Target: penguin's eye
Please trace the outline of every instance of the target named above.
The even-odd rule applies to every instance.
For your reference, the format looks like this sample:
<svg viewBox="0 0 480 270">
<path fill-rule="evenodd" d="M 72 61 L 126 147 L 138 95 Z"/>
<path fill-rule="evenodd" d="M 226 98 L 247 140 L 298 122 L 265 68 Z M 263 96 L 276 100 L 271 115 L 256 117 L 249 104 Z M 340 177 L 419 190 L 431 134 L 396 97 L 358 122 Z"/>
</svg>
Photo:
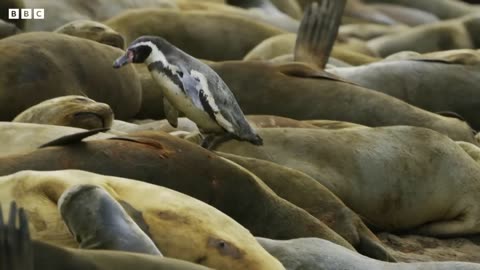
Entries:
<svg viewBox="0 0 480 270">
<path fill-rule="evenodd" d="M 182 71 L 178 71 L 177 73 L 180 78 L 183 78 L 184 73 Z"/>
</svg>

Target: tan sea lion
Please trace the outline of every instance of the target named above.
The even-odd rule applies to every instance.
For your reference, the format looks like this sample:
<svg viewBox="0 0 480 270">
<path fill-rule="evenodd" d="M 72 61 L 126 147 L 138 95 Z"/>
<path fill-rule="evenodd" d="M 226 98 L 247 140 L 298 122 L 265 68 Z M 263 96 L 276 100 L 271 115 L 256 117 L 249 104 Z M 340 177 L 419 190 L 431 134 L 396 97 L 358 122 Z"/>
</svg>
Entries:
<svg viewBox="0 0 480 270">
<path fill-rule="evenodd" d="M 410 231 L 417 234 L 445 237 L 473 234 L 480 232 L 480 210 L 476 193 L 480 189 L 477 178 L 480 173 L 480 167 L 470 156 L 450 139 L 434 131 L 422 128 L 401 126 L 399 127 L 343 129 L 337 130 L 309 129 L 257 129 L 266 142 L 262 148 L 255 148 L 232 142 L 225 142 L 214 150 L 269 161 L 304 172 L 320 182 L 337 196 L 348 206 L 376 228 L 388 231 Z"/>
<path fill-rule="evenodd" d="M 342 201 L 316 180 L 301 172 L 268 161 L 217 152 L 218 154 L 238 164 L 252 172 L 259 177 L 278 195 L 296 205 L 306 210 L 312 215 L 325 223 L 336 232 L 347 240 L 361 253 L 370 257 L 386 261 L 396 261 L 382 245 L 380 241 L 366 226 L 360 218 L 354 212 L 344 205 Z"/>
<path fill-rule="evenodd" d="M 448 111 L 457 113 L 462 117 L 476 130 L 480 129 L 480 115 L 477 110 L 480 99 L 480 95 L 477 90 L 480 79 L 480 53 L 473 50 L 455 50 L 423 55 L 409 55 L 388 60 L 356 67 L 336 68 L 329 68 L 328 71 L 340 77 L 364 87 L 384 93 L 395 97 L 413 105 L 432 112 L 439 112 Z"/>
<path fill-rule="evenodd" d="M 65 269 L 78 270 L 90 269 L 95 270 L 101 270 L 116 269 L 120 270 L 141 269 L 174 270 L 204 270 L 211 269 L 200 265 L 180 260 L 157 256 L 134 253 L 100 250 L 92 251 L 67 248 L 51 245 L 44 242 L 31 239 L 30 235 L 28 219 L 23 208 L 17 208 L 16 202 L 12 202 L 6 223 L 0 218 L 0 253 L 0 261 L 2 261 L 2 269 L 15 270 L 27 270 L 40 269 L 61 270 Z M 18 215 L 18 227 L 15 223 Z M 0 217 L 2 217 L 2 211 L 0 206 Z"/>
<path fill-rule="evenodd" d="M 425 53 L 445 50 L 462 49 L 472 49 L 480 46 L 480 39 L 476 34 L 480 28 L 480 15 L 476 14 L 472 14 L 460 18 L 424 25 L 417 26 L 405 31 L 376 38 L 368 41 L 367 45 L 370 50 L 380 56 L 383 57 L 402 51 L 415 51 L 421 53 Z"/>
<path fill-rule="evenodd" d="M 49 170 L 76 169 L 139 180 L 173 189 L 194 197 L 208 203 L 232 217 L 254 234 L 275 239 L 288 239 L 306 236 L 313 236 L 327 239 L 353 249 L 348 242 L 320 221 L 302 209 L 277 196 L 256 176 L 239 165 L 215 155 L 211 152 L 184 140 L 161 132 L 148 132 L 127 136 L 117 137 L 117 139 L 88 141 L 75 143 L 71 141 L 68 145 L 57 146 L 53 144 L 26 154 L 0 158 L 0 175 L 5 175 L 28 169 Z M 244 200 L 248 197 L 256 199 Z"/>
<path fill-rule="evenodd" d="M 409 7 L 414 8 L 428 12 L 435 15 L 441 19 L 448 19 L 460 17 L 468 14 L 476 12 L 478 8 L 471 5 L 467 4 L 463 1 L 457 0 L 424 0 L 420 1 L 402 0 L 363 0 L 364 2 L 369 3 L 382 3 L 395 4 Z"/>
<path fill-rule="evenodd" d="M 392 25 L 370 24 L 348 24 L 340 26 L 339 33 L 339 39 L 343 39 L 356 38 L 363 40 L 370 40 L 370 39 L 382 36 L 389 34 L 398 33 L 410 28 L 404 25 Z"/>
<path fill-rule="evenodd" d="M 55 33 L 37 32 L 17 35 L 0 40 L 0 50 L 6 52 L 0 60 L 0 68 L 5 71 L 0 74 L 0 120 L 11 120 L 22 111 L 44 100 L 65 95 L 85 95 L 99 102 L 107 103 L 112 109 L 117 119 L 127 119 L 132 117 L 139 111 L 141 99 L 141 86 L 134 68 L 128 67 L 120 71 L 111 68 L 111 61 L 122 54 L 122 50 L 88 40 Z"/>
<path fill-rule="evenodd" d="M 38 124 L 24 123 L 0 122 L 0 156 L 7 156 L 17 154 L 26 153 L 34 150 L 40 146 L 53 140 L 59 137 L 86 131 L 87 130 L 72 127 Z M 86 140 L 98 139 L 112 137 L 114 136 L 103 133 L 87 138 Z"/>
<path fill-rule="evenodd" d="M 88 39 L 122 49 L 124 49 L 125 43 L 123 37 L 118 33 L 109 27 L 101 23 L 93 21 L 87 20 L 78 20 L 66 24 L 56 29 L 54 32 L 65 34 L 69 35 Z"/>
<path fill-rule="evenodd" d="M 94 100 L 81 96 L 69 95 L 71 96 L 64 96 L 51 99 L 42 102 L 29 108 L 18 115 L 13 120 L 13 122 L 44 124 L 64 126 L 68 126 L 86 129 L 107 128 L 112 127 L 113 113 L 111 109 L 107 104 L 95 102 Z"/>
<path fill-rule="evenodd" d="M 219 269 L 284 269 L 282 265 L 265 251 L 261 247 L 250 233 L 232 219 L 216 209 L 195 199 L 169 189 L 128 179 L 105 176 L 82 171 L 63 171 L 45 172 L 25 171 L 0 178 L 2 206 L 12 200 L 16 201 L 20 207 L 24 208 L 31 221 L 32 238 L 38 240 L 63 246 L 75 247 L 75 242 L 63 221 L 57 208 L 62 193 L 70 187 L 81 184 L 97 185 L 102 187 L 115 199 L 137 213 L 137 219 L 143 220 L 143 228 L 166 257 L 170 257 L 197 263 Z"/>
<path fill-rule="evenodd" d="M 271 0 L 271 1 L 278 9 L 291 17 L 295 19 L 301 19 L 302 15 L 302 9 L 298 3 L 297 1 L 287 0 Z"/>
<path fill-rule="evenodd" d="M 280 241 L 262 238 L 257 238 L 260 244 L 271 254 L 281 261 L 287 270 L 314 270 L 318 269 L 327 270 L 347 269 L 352 270 L 427 270 L 435 269 L 436 270 L 476 270 L 480 269 L 480 264 L 464 262 L 456 262 L 452 261 L 444 262 L 426 262 L 404 263 L 390 263 L 379 261 L 360 255 L 328 241 L 316 238 L 305 238 Z"/>
<path fill-rule="evenodd" d="M 128 43 L 143 35 L 148 35 L 161 36 L 177 47 L 195 57 L 210 60 L 226 60 L 241 59 L 254 47 L 260 42 L 269 37 L 285 32 L 270 25 L 254 21 L 250 18 L 212 12 L 206 11 L 179 11 L 163 9 L 139 9 L 125 12 L 105 22 L 108 25 L 123 35 Z M 202 21 L 201 25 L 197 21 Z"/>
<path fill-rule="evenodd" d="M 348 122 L 341 121 L 321 120 L 306 120 L 301 122 L 311 125 L 312 125 L 318 128 L 329 129 L 336 129 L 355 128 L 368 128 L 365 126 Z"/>
<path fill-rule="evenodd" d="M 414 8 L 399 5 L 383 3 L 376 4 L 370 5 L 372 7 L 376 10 L 381 12 L 386 15 L 400 23 L 410 26 L 414 26 L 418 25 L 434 23 L 439 21 L 439 18 L 431 13 Z"/>
</svg>

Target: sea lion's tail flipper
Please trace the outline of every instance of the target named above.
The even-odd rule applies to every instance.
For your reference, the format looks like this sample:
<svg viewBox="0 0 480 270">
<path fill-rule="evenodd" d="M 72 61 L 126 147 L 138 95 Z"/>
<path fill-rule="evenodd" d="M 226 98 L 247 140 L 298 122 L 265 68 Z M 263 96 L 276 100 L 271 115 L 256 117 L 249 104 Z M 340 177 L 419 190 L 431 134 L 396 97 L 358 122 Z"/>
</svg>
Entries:
<svg viewBox="0 0 480 270">
<path fill-rule="evenodd" d="M 5 224 L 3 220 L 3 215 L 0 204 L 0 270 L 33 270 L 33 261 L 34 261 L 32 249 L 32 243 L 30 237 L 27 218 L 23 207 L 17 210 L 17 206 L 15 202 L 12 202 L 10 208 L 9 219 Z M 18 217 L 18 229 L 17 226 L 17 215 Z"/>
<path fill-rule="evenodd" d="M 62 146 L 77 143 L 88 137 L 95 135 L 99 133 L 108 131 L 111 128 L 97 128 L 99 129 L 94 129 L 83 132 L 76 133 L 64 136 L 61 137 L 44 144 L 38 148 L 42 148 L 54 146 Z"/>
<path fill-rule="evenodd" d="M 314 2 L 306 9 L 298 31 L 293 60 L 312 64 L 322 69 L 324 69 L 327 63 L 334 45 L 337 36 L 343 13 L 346 4 L 346 0 L 318 0 L 318 2 Z"/>
<path fill-rule="evenodd" d="M 359 234 L 360 239 L 359 244 L 355 247 L 359 253 L 378 260 L 390 262 L 398 262 L 386 249 L 382 244 L 380 240 L 369 230 L 366 227 L 364 232 L 360 231 L 360 236 Z"/>
</svg>

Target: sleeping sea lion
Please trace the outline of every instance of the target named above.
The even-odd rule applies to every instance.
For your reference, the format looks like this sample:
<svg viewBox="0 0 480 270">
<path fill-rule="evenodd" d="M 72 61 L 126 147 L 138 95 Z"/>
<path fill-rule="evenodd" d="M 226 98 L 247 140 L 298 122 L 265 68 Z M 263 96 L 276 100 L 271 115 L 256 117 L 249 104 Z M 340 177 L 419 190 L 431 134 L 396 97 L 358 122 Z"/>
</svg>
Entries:
<svg viewBox="0 0 480 270">
<path fill-rule="evenodd" d="M 84 39 L 56 33 L 35 32 L 16 35 L 0 40 L 0 50 L 5 52 L 0 60 L 0 69 L 5 71 L 0 74 L 0 120 L 11 120 L 22 111 L 45 100 L 66 95 L 81 95 L 86 96 L 98 102 L 106 103 L 112 108 L 117 119 L 126 119 L 131 118 L 139 111 L 141 99 L 141 86 L 135 70 L 130 66 L 118 71 L 111 69 L 111 61 L 122 54 L 122 50 L 96 42 Z"/>
<path fill-rule="evenodd" d="M 81 96 L 69 95 L 71 96 L 64 96 L 51 99 L 42 102 L 29 108 L 18 115 L 11 122 L 15 122 L 44 124 L 64 126 L 68 126 L 86 129 L 107 128 L 112 127 L 113 113 L 111 109 L 107 104 L 95 102 L 94 100 Z"/>
<path fill-rule="evenodd" d="M 19 206 L 24 208 L 32 224 L 30 228 L 33 239 L 71 248 L 76 245 L 57 208 L 62 194 L 68 189 L 77 185 L 93 185 L 100 186 L 107 191 L 113 198 L 132 211 L 130 215 L 152 240 L 165 256 L 197 263 L 217 269 L 284 269 L 280 263 L 263 249 L 249 232 L 229 217 L 218 210 L 193 198 L 166 188 L 128 179 L 104 176 L 82 171 L 60 171 L 47 172 L 25 171 L 0 178 L 0 200 L 3 205 L 15 199 Z M 94 212 L 108 218 L 110 213 Z M 102 229 L 102 233 L 108 233 Z"/>
<path fill-rule="evenodd" d="M 65 34 L 78 37 L 84 38 L 115 47 L 120 49 L 124 49 L 125 43 L 123 37 L 118 33 L 109 27 L 101 23 L 93 21 L 87 20 L 78 20 L 76 21 L 70 22 L 56 29 L 54 32 Z"/>
</svg>

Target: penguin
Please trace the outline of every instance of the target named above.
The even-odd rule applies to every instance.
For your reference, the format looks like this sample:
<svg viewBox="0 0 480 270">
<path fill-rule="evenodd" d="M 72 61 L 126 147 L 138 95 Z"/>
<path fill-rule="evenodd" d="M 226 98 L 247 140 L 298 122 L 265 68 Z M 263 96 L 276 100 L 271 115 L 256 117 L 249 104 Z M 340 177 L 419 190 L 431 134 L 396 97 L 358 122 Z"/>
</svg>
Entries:
<svg viewBox="0 0 480 270">
<path fill-rule="evenodd" d="M 118 68 L 130 63 L 142 63 L 146 64 L 154 80 L 163 87 L 165 114 L 169 123 L 176 128 L 179 111 L 183 113 L 186 117 L 195 122 L 204 137 L 201 146 L 208 149 L 219 143 L 231 139 L 236 139 L 242 141 L 247 141 L 255 145 L 263 145 L 263 140 L 253 129 L 247 121 L 231 90 L 215 71 L 205 64 L 176 47 L 163 38 L 155 36 L 141 36 L 130 44 L 124 55 L 115 60 L 113 67 Z"/>
</svg>

